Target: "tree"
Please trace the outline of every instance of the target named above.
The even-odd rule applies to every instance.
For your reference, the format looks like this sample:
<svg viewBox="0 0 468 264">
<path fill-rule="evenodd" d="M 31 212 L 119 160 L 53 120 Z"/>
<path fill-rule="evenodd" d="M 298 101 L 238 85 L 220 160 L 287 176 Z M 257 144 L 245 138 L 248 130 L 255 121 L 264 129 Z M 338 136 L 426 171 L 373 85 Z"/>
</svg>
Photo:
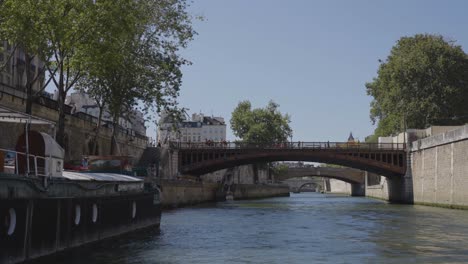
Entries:
<svg viewBox="0 0 468 264">
<path fill-rule="evenodd" d="M 146 113 L 150 111 L 160 112 L 162 108 L 168 112 L 177 110 L 177 98 L 182 80 L 182 73 L 179 67 L 189 63 L 176 52 L 182 47 L 186 47 L 187 43 L 192 39 L 195 33 L 191 26 L 191 17 L 185 12 L 186 6 L 185 1 L 144 1 L 121 0 L 117 1 L 98 2 L 97 5 L 103 21 L 96 24 L 103 25 L 102 32 L 115 32 L 116 34 L 103 33 L 86 53 L 88 65 L 88 73 L 85 77 L 83 88 L 101 103 L 100 108 L 106 107 L 112 115 L 113 123 L 113 131 L 111 139 L 111 154 L 114 154 L 116 143 L 115 134 L 119 118 L 123 117 L 130 120 L 133 109 L 138 105 L 143 106 Z M 101 5 L 105 2 L 109 5 Z"/>
<path fill-rule="evenodd" d="M 281 176 L 285 175 L 288 171 L 289 170 L 289 166 L 285 164 L 279 163 L 277 163 L 272 166 L 271 167 L 271 171 L 274 176 Z"/>
<path fill-rule="evenodd" d="M 31 31 L 34 37 L 8 39 L 12 42 L 19 41 L 27 47 L 34 47 L 35 43 L 41 43 L 40 48 L 30 49 L 31 53 L 36 54 L 43 60 L 53 83 L 59 92 L 58 105 L 59 119 L 56 139 L 60 145 L 64 146 L 65 116 L 65 97 L 81 78 L 86 77 L 90 83 L 99 84 L 92 88 L 97 96 L 104 98 L 116 121 L 126 111 L 140 102 L 148 109 L 174 106 L 181 82 L 181 66 L 188 62 L 178 55 L 179 48 L 185 48 L 195 33 L 191 26 L 191 17 L 187 12 L 187 0 L 99 0 L 95 1 L 83 0 L 27 0 L 23 1 L 3 0 L 1 4 L 0 28 L 10 29 L 9 33 L 0 36 L 28 36 Z"/>
<path fill-rule="evenodd" d="M 14 64 L 17 68 L 18 72 L 23 73 L 25 78 L 24 82 L 25 90 L 27 95 L 26 100 L 26 107 L 25 111 L 28 115 L 32 113 L 32 103 L 40 94 L 48 84 L 50 80 L 45 82 L 44 78 L 46 69 L 44 65 L 32 65 L 34 58 L 38 57 L 42 62 L 45 58 L 42 52 L 47 46 L 46 40 L 42 37 L 43 31 L 39 24 L 35 22 L 39 19 L 38 2 L 31 0 L 23 1 L 0 1 L 0 40 L 4 40 L 14 47 L 8 55 L 4 65 L 0 65 L 0 73 L 4 68 L 14 58 L 13 56 L 19 49 L 22 55 L 20 60 L 14 61 Z M 38 90 L 33 93 L 33 86 L 37 86 Z"/>
<path fill-rule="evenodd" d="M 468 59 L 462 48 L 452 41 L 448 41 L 439 35 L 419 34 L 411 37 L 402 37 L 392 49 L 387 59 L 380 64 L 377 77 L 370 83 L 366 83 L 367 93 L 374 98 L 371 104 L 370 117 L 373 123 L 378 123 L 374 136 L 386 136 L 403 130 L 404 126 L 412 128 L 425 128 L 431 125 L 459 125 L 468 122 L 468 108 L 465 103 L 468 97 Z"/>
<path fill-rule="evenodd" d="M 250 101 L 241 101 L 233 112 L 230 122 L 231 128 L 236 136 L 245 142 L 264 143 L 266 144 L 282 142 L 286 142 L 292 134 L 292 131 L 289 125 L 290 121 L 290 116 L 287 114 L 283 115 L 278 109 L 279 105 L 271 100 L 265 108 L 260 108 L 252 109 Z"/>
<path fill-rule="evenodd" d="M 58 109 L 59 115 L 57 137 L 58 143 L 63 146 L 65 122 L 65 115 L 64 108 L 66 95 L 83 73 L 82 65 L 79 54 L 81 49 L 93 38 L 97 37 L 94 20 L 96 15 L 93 1 L 79 0 L 44 0 L 40 1 L 28 0 L 23 1 L 3 0 L 0 7 L 2 14 L 12 14 L 1 18 L 1 28 L 10 28 L 9 34 L 4 34 L 10 42 L 20 41 L 18 44 L 26 48 L 26 52 L 38 56 L 44 61 L 47 71 L 58 91 Z M 10 37 L 15 35 L 23 37 Z M 37 47 L 36 43 L 41 43 Z"/>
</svg>

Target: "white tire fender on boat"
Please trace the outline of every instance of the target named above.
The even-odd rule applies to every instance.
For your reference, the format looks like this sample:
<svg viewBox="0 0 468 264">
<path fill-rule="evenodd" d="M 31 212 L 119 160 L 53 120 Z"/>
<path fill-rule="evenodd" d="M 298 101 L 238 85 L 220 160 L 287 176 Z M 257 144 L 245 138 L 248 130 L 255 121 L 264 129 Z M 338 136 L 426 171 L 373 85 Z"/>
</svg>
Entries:
<svg viewBox="0 0 468 264">
<path fill-rule="evenodd" d="M 75 207 L 75 212 L 74 223 L 75 225 L 79 225 L 81 218 L 81 206 L 78 204 L 76 204 Z"/>
<path fill-rule="evenodd" d="M 11 208 L 10 208 L 8 212 L 8 226 L 7 233 L 9 236 L 13 235 L 14 232 L 16 228 L 16 213 L 15 209 Z"/>
<path fill-rule="evenodd" d="M 92 222 L 95 223 L 97 222 L 98 216 L 98 208 L 96 204 L 94 203 L 92 206 Z"/>
<path fill-rule="evenodd" d="M 133 220 L 136 216 L 136 210 L 137 210 L 136 206 L 136 202 L 134 201 L 133 200 L 132 207 L 132 218 Z"/>
</svg>

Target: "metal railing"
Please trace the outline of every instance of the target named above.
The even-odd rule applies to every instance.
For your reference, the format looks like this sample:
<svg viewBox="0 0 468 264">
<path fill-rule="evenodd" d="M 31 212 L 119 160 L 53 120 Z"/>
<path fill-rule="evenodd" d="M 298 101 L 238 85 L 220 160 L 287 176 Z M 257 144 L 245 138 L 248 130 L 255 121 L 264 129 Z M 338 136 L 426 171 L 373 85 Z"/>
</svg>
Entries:
<svg viewBox="0 0 468 264">
<path fill-rule="evenodd" d="M 43 176 L 49 176 L 45 169 L 46 162 L 48 161 L 48 157 L 39 156 L 16 151 L 8 149 L 4 149 L 0 148 L 0 152 L 2 152 L 6 154 L 10 153 L 14 153 L 14 169 L 12 174 L 29 177 L 30 176 L 36 176 L 34 177 Z M 25 167 L 24 169 L 25 173 L 20 175 L 19 162 L 19 158 L 24 156 L 25 162 Z M 40 166 L 38 160 L 43 160 L 44 167 Z M 6 155 L 4 160 L 0 160 L 0 162 L 5 163 L 6 159 Z M 5 164 L 6 166 L 10 166 L 10 164 Z M 27 159 L 29 161 L 29 165 L 28 163 Z"/>
<path fill-rule="evenodd" d="M 228 142 L 224 141 L 220 142 L 179 142 L 171 141 L 169 144 L 170 148 L 177 149 L 279 149 L 297 149 L 312 150 L 310 149 L 319 150 L 344 150 L 348 149 L 357 150 L 406 150 L 406 143 L 371 143 L 349 142 L 292 142 L 270 143 L 235 142 Z"/>
<path fill-rule="evenodd" d="M 22 90 L 16 89 L 15 87 L 7 85 L 3 83 L 0 83 L 0 92 L 8 94 L 22 99 L 26 99 L 26 93 Z"/>
</svg>

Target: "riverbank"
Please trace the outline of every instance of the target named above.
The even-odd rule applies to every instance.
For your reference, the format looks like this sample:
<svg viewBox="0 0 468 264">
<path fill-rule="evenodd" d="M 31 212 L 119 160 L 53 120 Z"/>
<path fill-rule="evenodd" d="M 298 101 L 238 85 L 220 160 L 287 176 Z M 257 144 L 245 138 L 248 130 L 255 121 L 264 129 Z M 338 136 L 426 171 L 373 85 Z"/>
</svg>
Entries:
<svg viewBox="0 0 468 264">
<path fill-rule="evenodd" d="M 221 187 L 218 183 L 199 182 L 184 180 L 161 180 L 161 205 L 163 209 L 168 209 L 181 207 L 204 203 L 220 201 L 225 200 L 225 193 L 219 191 Z M 284 196 L 289 196 L 289 188 L 287 185 L 277 184 L 233 184 L 231 188 L 235 200 L 254 199 L 266 198 Z"/>
</svg>

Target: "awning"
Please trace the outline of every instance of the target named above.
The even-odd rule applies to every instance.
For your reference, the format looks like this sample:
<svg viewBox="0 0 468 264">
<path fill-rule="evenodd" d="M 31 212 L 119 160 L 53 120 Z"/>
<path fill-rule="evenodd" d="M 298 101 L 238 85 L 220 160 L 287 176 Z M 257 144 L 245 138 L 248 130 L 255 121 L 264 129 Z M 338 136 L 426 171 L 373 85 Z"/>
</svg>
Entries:
<svg viewBox="0 0 468 264">
<path fill-rule="evenodd" d="M 99 181 L 110 182 L 114 181 L 121 182 L 143 182 L 143 180 L 141 179 L 130 176 L 120 174 L 112 173 L 99 173 L 83 172 L 67 171 L 63 171 L 62 176 L 70 180 L 95 181 Z"/>
<path fill-rule="evenodd" d="M 27 114 L 22 112 L 16 111 L 6 107 L 2 106 L 0 106 L 0 122 L 15 123 L 19 123 L 40 124 L 49 125 L 55 127 L 55 122 L 44 119 Z"/>
<path fill-rule="evenodd" d="M 65 152 L 63 148 L 49 135 L 45 133 L 41 132 L 40 133 L 42 136 L 44 143 L 45 147 L 44 154 L 45 157 L 52 157 L 62 159 L 64 158 Z"/>
</svg>

